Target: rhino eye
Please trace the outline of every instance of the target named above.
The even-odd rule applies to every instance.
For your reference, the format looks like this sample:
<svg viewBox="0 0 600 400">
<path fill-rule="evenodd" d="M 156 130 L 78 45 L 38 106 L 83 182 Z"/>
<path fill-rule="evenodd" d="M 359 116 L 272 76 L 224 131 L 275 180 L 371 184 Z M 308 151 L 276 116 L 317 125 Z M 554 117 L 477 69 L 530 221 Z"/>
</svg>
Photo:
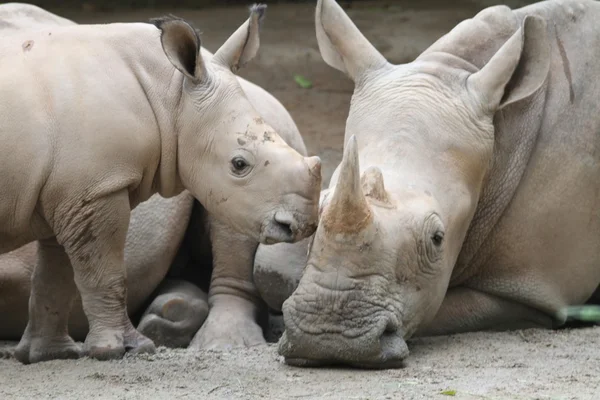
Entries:
<svg viewBox="0 0 600 400">
<path fill-rule="evenodd" d="M 443 242 L 444 236 L 443 232 L 439 231 L 435 232 L 431 238 L 431 239 L 434 244 L 435 245 L 440 247 Z"/>
<path fill-rule="evenodd" d="M 232 170 L 236 175 L 242 175 L 248 170 L 249 166 L 249 165 L 245 159 L 241 157 L 236 157 L 231 160 Z"/>
</svg>

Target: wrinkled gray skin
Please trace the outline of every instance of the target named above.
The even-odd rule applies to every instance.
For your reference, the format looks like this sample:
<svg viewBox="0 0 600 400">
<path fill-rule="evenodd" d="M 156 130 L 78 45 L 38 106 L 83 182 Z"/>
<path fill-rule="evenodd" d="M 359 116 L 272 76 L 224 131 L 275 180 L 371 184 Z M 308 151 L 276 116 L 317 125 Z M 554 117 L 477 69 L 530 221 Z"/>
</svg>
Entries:
<svg viewBox="0 0 600 400">
<path fill-rule="evenodd" d="M 427 49 L 412 63 L 391 66 L 366 39 L 334 0 L 318 1 L 315 26 L 323 60 L 355 80 L 355 87 L 346 127 L 344 157 L 333 178 L 328 193 L 322 193 L 320 221 L 308 255 L 277 262 L 287 244 L 259 248 L 255 262 L 256 281 L 287 269 L 297 269 L 289 279 L 292 285 L 303 268 L 298 286 L 282 306 L 286 330 L 279 342 L 279 351 L 289 364 L 302 366 L 335 363 L 379 368 L 400 366 L 408 353 L 405 340 L 413 336 L 448 334 L 467 331 L 557 327 L 565 322 L 562 307 L 587 302 L 600 284 L 600 195 L 600 79 L 600 3 L 584 0 L 543 2 L 512 11 L 505 6 L 490 7 L 462 23 Z M 269 287 L 259 287 L 274 309 L 289 293 L 268 293 Z M 306 241 L 294 245 L 306 249 Z"/>
<path fill-rule="evenodd" d="M 227 224 L 209 216 L 199 203 L 195 203 L 194 217 L 188 226 L 194 200 L 189 192 L 185 191 L 166 200 L 156 194 L 133 210 L 124 251 L 128 282 L 135 282 L 127 290 L 127 309 L 131 315 L 138 310 L 162 281 L 179 250 L 176 264 L 183 265 L 192 262 L 190 255 L 180 248 L 187 227 L 188 236 L 203 242 L 197 246 L 206 248 L 212 242 L 215 261 L 209 300 L 211 311 L 202 331 L 195 336 L 194 346 L 199 348 L 257 344 L 265 342 L 254 320 L 258 298 L 251 282 L 252 258 L 258 242 L 257 238 L 239 233 Z M 75 339 L 82 340 L 88 332 L 88 325 L 80 299 L 61 293 L 65 298 L 52 293 L 46 282 L 51 280 L 47 274 L 58 271 L 40 272 L 40 263 L 59 256 L 68 265 L 59 246 L 48 252 L 45 242 L 32 243 L 0 256 L 0 314 L 4 317 L 0 335 L 4 339 L 15 339 L 22 335 L 27 321 L 29 292 L 33 267 L 38 262 L 33 282 L 55 298 L 53 319 L 36 323 L 34 336 L 26 331 L 16 352 L 17 358 L 24 362 L 35 362 L 55 358 L 70 358 L 79 356 L 81 351 L 68 336 L 60 334 L 62 322 L 69 318 L 70 305 L 75 304 L 69 320 L 69 332 Z M 145 313 L 139 326 L 139 331 L 161 344 L 186 347 L 208 314 L 206 294 L 188 282 L 167 280 L 158 291 L 158 296 Z M 267 92 L 247 81 L 236 78 L 248 99 L 264 120 L 281 133 L 281 137 L 301 154 L 307 153 L 294 123 L 284 107 Z M 76 24 L 34 6 L 16 3 L 0 5 L 0 27 L 8 41 L 10 34 L 34 33 L 35 29 L 49 29 Z M 315 165 L 312 176 L 319 175 L 319 160 L 308 159 L 305 168 Z M 114 354 L 94 354 L 99 358 L 109 358 L 121 354 L 117 345 Z M 205 62 L 210 62 L 213 56 L 202 48 L 202 56 Z M 247 24 L 233 36 L 247 32 L 252 33 Z M 237 259 L 230 257 L 230 250 L 238 248 Z M 144 350 L 151 351 L 154 346 L 146 341 Z M 235 51 L 230 40 L 226 45 Z M 310 186 L 319 185 L 318 178 Z"/>
</svg>

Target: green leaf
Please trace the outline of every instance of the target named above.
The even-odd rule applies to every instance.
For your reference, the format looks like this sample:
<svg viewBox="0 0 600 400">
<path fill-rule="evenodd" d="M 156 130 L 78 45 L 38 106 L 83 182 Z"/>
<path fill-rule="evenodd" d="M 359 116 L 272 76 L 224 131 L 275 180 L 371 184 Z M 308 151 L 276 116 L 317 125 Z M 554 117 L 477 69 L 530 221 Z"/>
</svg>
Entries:
<svg viewBox="0 0 600 400">
<path fill-rule="evenodd" d="M 594 305 L 584 305 L 582 306 L 576 306 L 566 307 L 563 312 L 565 312 L 567 317 L 583 321 L 594 322 L 600 322 L 600 306 Z"/>
<path fill-rule="evenodd" d="M 294 75 L 294 79 L 295 81 L 301 88 L 308 89 L 312 87 L 312 82 L 306 78 L 300 75 Z"/>
<path fill-rule="evenodd" d="M 456 394 L 456 390 L 444 390 L 446 391 L 442 391 L 440 394 L 448 396 L 455 396 Z"/>
</svg>

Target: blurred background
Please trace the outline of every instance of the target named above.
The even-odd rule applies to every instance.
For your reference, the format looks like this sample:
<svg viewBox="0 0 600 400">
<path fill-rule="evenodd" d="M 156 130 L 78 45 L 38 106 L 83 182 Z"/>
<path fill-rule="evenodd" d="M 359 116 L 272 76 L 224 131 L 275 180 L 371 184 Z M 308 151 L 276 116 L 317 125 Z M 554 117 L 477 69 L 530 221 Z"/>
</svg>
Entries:
<svg viewBox="0 0 600 400">
<path fill-rule="evenodd" d="M 292 115 L 302 134 L 310 154 L 320 156 L 323 160 L 324 187 L 328 185 L 329 179 L 335 167 L 341 160 L 344 128 L 353 89 L 353 83 L 339 72 L 326 65 L 319 54 L 314 28 L 314 8 L 317 0 L 262 0 L 268 7 L 261 34 L 261 46 L 257 57 L 238 74 L 263 87 L 280 100 Z M 485 7 L 502 4 L 515 8 L 534 2 L 519 0 L 504 1 L 478 0 L 341 0 L 339 2 L 362 32 L 389 61 L 396 64 L 410 62 L 422 51 L 461 21 L 472 16 Z M 144 22 L 151 18 L 170 13 L 186 19 L 202 31 L 202 46 L 213 52 L 248 18 L 248 7 L 255 1 L 247 0 L 39 0 L 31 3 L 79 23 Z"/>
<path fill-rule="evenodd" d="M 212 7 L 216 6 L 220 7 L 227 6 L 245 5 L 249 2 L 242 0 L 173 0 L 169 1 L 153 0 L 54 0 L 43 0 L 31 3 L 43 7 L 57 6 L 72 7 L 92 7 L 97 9 L 110 10 L 128 8 L 192 8 L 194 9 Z M 383 7 L 398 4 L 405 4 L 409 2 L 402 0 L 343 0 L 339 2 L 345 7 L 352 7 L 353 5 L 378 4 Z M 269 0 L 264 2 L 269 4 L 286 3 L 306 4 L 315 3 L 315 0 Z M 508 2 L 487 3 L 494 4 L 503 4 L 512 5 L 525 3 L 521 1 L 512 1 Z M 461 2 L 474 3 L 479 3 L 482 1 L 474 0 L 461 0 L 452 4 L 457 4 Z"/>
</svg>

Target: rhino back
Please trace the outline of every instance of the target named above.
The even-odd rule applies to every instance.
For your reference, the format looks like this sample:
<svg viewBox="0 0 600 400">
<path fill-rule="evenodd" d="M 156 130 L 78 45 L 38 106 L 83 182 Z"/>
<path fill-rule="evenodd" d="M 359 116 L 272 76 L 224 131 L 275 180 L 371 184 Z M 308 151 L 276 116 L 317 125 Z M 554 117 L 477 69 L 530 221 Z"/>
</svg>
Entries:
<svg viewBox="0 0 600 400">
<path fill-rule="evenodd" d="M 154 78 L 153 89 L 162 90 L 161 74 L 172 70 L 161 51 L 156 28 L 148 24 L 111 24 L 103 25 L 53 27 L 50 31 L 22 31 L 0 39 L 0 97 L 13 99 L 0 105 L 2 138 L 13 146 L 1 149 L 5 155 L 1 161 L 4 173 L 0 177 L 7 179 L 22 169 L 21 160 L 35 160 L 36 168 L 27 168 L 33 173 L 31 177 L 22 176 L 15 188 L 40 187 L 40 179 L 49 178 L 43 182 L 48 201 L 59 201 L 56 194 L 89 189 L 100 176 L 112 177 L 104 182 L 115 189 L 138 186 L 143 179 L 145 191 L 149 178 L 143 171 L 154 171 L 160 157 L 160 143 L 156 117 L 143 87 Z M 28 198 L 34 198 L 35 191 L 30 189 Z M 3 180 L 3 186 L 8 188 L 8 183 Z M 71 182 L 79 182 L 76 188 Z M 9 154 L 16 160 L 7 159 Z"/>
<path fill-rule="evenodd" d="M 5 3 L 0 5 L 0 29 L 4 32 L 10 32 L 19 31 L 25 29 L 36 29 L 54 26 L 61 26 L 74 25 L 75 23 L 67 19 L 51 13 L 39 7 L 32 4 L 20 3 Z"/>
</svg>

